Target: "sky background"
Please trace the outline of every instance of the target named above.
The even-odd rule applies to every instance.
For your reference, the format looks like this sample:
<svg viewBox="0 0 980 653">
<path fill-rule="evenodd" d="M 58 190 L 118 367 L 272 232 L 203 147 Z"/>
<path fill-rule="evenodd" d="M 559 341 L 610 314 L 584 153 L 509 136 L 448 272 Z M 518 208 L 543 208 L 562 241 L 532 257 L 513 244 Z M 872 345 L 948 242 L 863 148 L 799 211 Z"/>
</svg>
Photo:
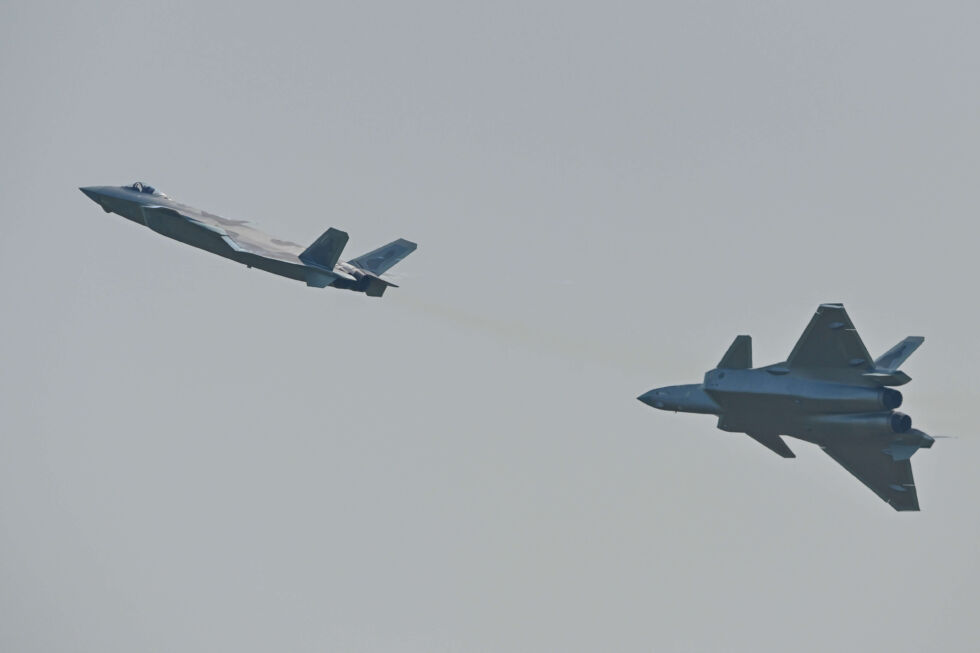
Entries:
<svg viewBox="0 0 980 653">
<path fill-rule="evenodd" d="M 976 651 L 980 640 L 980 540 L 977 418 L 980 311 L 976 299 L 980 148 L 980 8 L 973 2 L 392 3 L 90 2 L 42 3 L 0 0 L 0 478 L 0 651 L 263 651 Z M 738 333 L 752 334 L 757 365 L 784 360 L 819 303 L 843 301 L 873 355 L 911 334 L 927 338 L 904 368 L 915 380 L 901 390 L 915 426 L 946 439 L 913 457 L 922 513 L 896 513 L 813 445 L 790 439 L 798 459 L 783 460 L 744 436 L 716 431 L 712 417 L 655 412 L 634 398 L 651 387 L 700 381 Z M 348 292 L 312 289 L 175 243 L 98 208 L 77 187 L 149 182 L 182 202 L 257 225 L 275 236 L 306 243 L 332 225 L 349 231 L 351 257 L 402 236 L 420 248 L 394 270 L 400 287 L 379 300 Z"/>
</svg>

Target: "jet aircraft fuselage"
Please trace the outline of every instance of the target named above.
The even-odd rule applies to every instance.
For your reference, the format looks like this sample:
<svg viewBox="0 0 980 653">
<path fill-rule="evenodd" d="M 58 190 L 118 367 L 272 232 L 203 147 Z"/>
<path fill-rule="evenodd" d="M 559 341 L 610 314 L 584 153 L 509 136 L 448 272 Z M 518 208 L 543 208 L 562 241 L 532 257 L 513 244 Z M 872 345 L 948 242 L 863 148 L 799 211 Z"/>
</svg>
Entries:
<svg viewBox="0 0 980 653">
<path fill-rule="evenodd" d="M 838 438 L 848 438 L 852 433 L 867 436 L 911 433 L 911 418 L 895 410 L 904 400 L 900 392 L 891 388 L 872 388 L 820 381 L 792 375 L 778 366 L 746 370 L 714 369 L 707 373 L 702 384 L 671 386 L 656 389 L 645 394 L 643 401 L 654 407 L 669 411 L 714 414 L 720 418 L 718 426 L 722 430 L 736 432 L 775 432 L 818 444 Z M 932 438 L 919 432 L 916 436 L 908 435 L 902 439 L 920 442 L 923 447 L 931 446 Z"/>
<path fill-rule="evenodd" d="M 304 282 L 313 287 L 332 287 L 364 292 L 371 296 L 381 296 L 387 287 L 396 285 L 380 276 L 417 248 L 415 243 L 401 239 L 349 261 L 340 261 L 339 257 L 348 240 L 346 232 L 331 228 L 309 247 L 272 237 L 254 228 L 247 221 L 227 219 L 178 202 L 150 186 L 137 182 L 129 186 L 96 186 L 79 188 L 83 193 L 102 207 L 104 211 L 115 213 L 170 238 L 252 267 Z"/>
<path fill-rule="evenodd" d="M 899 511 L 919 509 L 909 459 L 918 449 L 932 447 L 933 438 L 912 426 L 910 417 L 896 410 L 903 403 L 902 393 L 889 386 L 902 385 L 911 379 L 897 368 L 924 340 L 919 337 L 907 338 L 873 362 L 841 304 L 823 304 L 818 311 L 786 362 L 752 369 L 750 336 L 738 336 L 717 367 L 706 373 L 702 383 L 657 388 L 639 396 L 640 401 L 660 410 L 716 415 L 720 430 L 745 433 L 783 457 L 796 457 L 780 436 L 791 436 L 818 445 Z"/>
</svg>

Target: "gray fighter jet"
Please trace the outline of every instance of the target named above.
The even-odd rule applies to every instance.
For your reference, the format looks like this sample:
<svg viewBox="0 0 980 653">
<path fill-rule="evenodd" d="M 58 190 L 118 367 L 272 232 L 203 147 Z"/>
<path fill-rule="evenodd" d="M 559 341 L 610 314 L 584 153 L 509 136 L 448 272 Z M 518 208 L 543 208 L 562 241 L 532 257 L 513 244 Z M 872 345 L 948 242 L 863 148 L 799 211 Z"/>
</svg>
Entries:
<svg viewBox="0 0 980 653">
<path fill-rule="evenodd" d="M 909 458 L 919 449 L 931 447 L 935 439 L 912 427 L 910 417 L 894 410 L 902 404 L 902 393 L 890 387 L 904 384 L 912 379 L 898 368 L 925 340 L 921 337 L 909 337 L 873 361 L 841 304 L 822 304 L 785 362 L 752 369 L 751 336 L 738 335 L 716 368 L 706 373 L 703 384 L 669 386 L 651 390 L 637 399 L 661 410 L 717 415 L 720 430 L 745 433 L 784 458 L 796 457 L 780 436 L 787 435 L 816 444 L 896 510 L 920 510 Z"/>
<path fill-rule="evenodd" d="M 365 293 L 369 296 L 381 297 L 387 287 L 396 285 L 380 276 L 416 249 L 416 243 L 400 239 L 368 253 L 345 262 L 338 260 L 348 240 L 348 234 L 332 227 L 308 247 L 275 238 L 253 228 L 246 221 L 226 219 L 177 202 L 150 186 L 137 182 L 129 186 L 116 187 L 112 186 L 82 187 L 81 191 L 108 212 L 112 212 L 145 226 L 162 235 L 255 268 L 304 282 L 309 286 L 320 288 L 329 286 Z"/>
</svg>

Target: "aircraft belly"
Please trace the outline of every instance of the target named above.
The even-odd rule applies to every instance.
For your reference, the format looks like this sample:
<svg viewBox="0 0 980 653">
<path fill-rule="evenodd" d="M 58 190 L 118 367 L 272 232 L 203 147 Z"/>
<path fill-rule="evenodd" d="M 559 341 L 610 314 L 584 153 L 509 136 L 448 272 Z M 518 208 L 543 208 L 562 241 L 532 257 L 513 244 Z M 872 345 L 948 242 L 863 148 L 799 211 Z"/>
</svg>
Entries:
<svg viewBox="0 0 980 653">
<path fill-rule="evenodd" d="M 235 250 L 224 238 L 224 234 L 212 227 L 191 221 L 179 216 L 157 211 L 144 211 L 144 222 L 147 227 L 156 232 L 171 239 L 229 258 L 234 258 Z"/>
<path fill-rule="evenodd" d="M 725 431 L 745 433 L 767 433 L 792 435 L 803 428 L 797 428 L 802 422 L 804 415 L 800 402 L 795 395 L 777 391 L 761 392 L 735 391 L 720 391 L 716 390 L 707 393 L 721 406 L 723 411 L 719 419 L 718 428 Z"/>
<path fill-rule="evenodd" d="M 308 277 L 308 268 L 305 266 L 292 264 L 287 262 L 250 253 L 243 253 L 237 260 L 246 265 L 281 276 L 300 281 L 307 281 Z"/>
<path fill-rule="evenodd" d="M 800 429 L 809 428 L 824 419 L 834 420 L 835 416 L 878 413 L 888 409 L 883 401 L 880 389 L 873 390 L 857 387 L 826 388 L 824 383 L 797 383 L 751 390 L 715 388 L 705 388 L 706 393 L 720 406 L 733 424 L 737 416 L 739 422 L 771 424 L 775 422 L 800 425 Z M 779 432 L 786 433 L 786 425 Z"/>
<path fill-rule="evenodd" d="M 777 416 L 796 415 L 800 413 L 800 403 L 794 396 L 777 393 L 736 392 L 726 391 L 714 391 L 708 390 L 707 394 L 726 412 L 770 417 Z"/>
<path fill-rule="evenodd" d="M 221 227 L 181 216 L 168 210 L 164 211 L 146 210 L 144 214 L 144 222 L 150 229 L 167 237 L 183 243 L 261 270 L 292 279 L 303 281 L 319 287 L 329 286 L 334 277 L 329 272 L 312 269 L 297 261 L 285 260 L 293 257 L 270 252 L 273 256 L 264 255 L 247 248 Z"/>
</svg>

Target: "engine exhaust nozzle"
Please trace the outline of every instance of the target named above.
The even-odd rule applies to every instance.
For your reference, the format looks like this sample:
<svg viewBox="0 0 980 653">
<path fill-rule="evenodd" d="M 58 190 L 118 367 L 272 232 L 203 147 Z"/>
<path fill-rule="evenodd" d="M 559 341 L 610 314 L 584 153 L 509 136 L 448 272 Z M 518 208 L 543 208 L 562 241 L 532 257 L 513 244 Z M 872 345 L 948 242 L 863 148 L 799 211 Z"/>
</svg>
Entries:
<svg viewBox="0 0 980 653">
<path fill-rule="evenodd" d="M 901 434 L 902 433 L 906 433 L 911 430 L 912 425 L 911 418 L 906 414 L 898 412 L 894 412 L 890 418 L 890 426 L 893 432 Z"/>
<path fill-rule="evenodd" d="M 894 410 L 901 406 L 903 402 L 903 398 L 902 393 L 891 388 L 886 388 L 882 390 L 881 400 L 883 407 L 887 410 Z"/>
</svg>

